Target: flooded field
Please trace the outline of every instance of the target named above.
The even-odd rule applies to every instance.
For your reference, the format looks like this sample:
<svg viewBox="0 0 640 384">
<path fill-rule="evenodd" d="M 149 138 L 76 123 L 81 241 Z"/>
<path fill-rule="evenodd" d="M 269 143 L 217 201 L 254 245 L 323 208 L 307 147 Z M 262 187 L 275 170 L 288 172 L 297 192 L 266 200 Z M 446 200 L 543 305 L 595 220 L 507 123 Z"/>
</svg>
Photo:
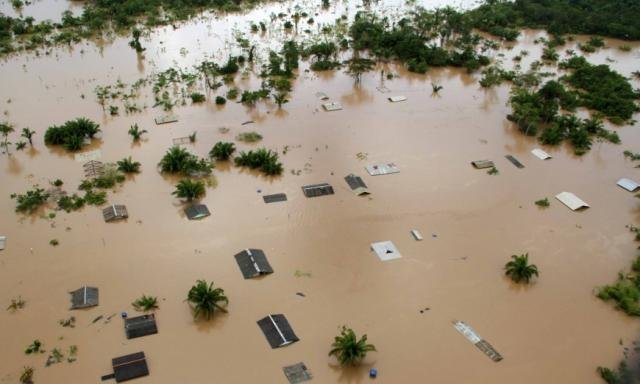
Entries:
<svg viewBox="0 0 640 384">
<path fill-rule="evenodd" d="M 279 47 L 285 38 L 306 39 L 303 31 L 285 33 L 276 21 L 265 33 L 250 34 L 250 23 L 269 22 L 269 15 L 300 9 L 314 16 L 313 32 L 343 15 L 350 17 L 363 7 L 342 1 L 323 11 L 316 2 L 266 4 L 244 14 L 207 15 L 177 27 L 162 27 L 140 39 L 146 51 L 140 56 L 128 46 L 129 36 L 11 56 L 0 61 L 0 119 L 35 130 L 34 147 L 0 156 L 0 235 L 7 236 L 6 250 L 0 251 L 0 305 L 20 295 L 27 303 L 20 312 L 0 311 L 0 383 L 16 383 L 23 366 L 34 366 L 36 383 L 96 383 L 111 370 L 112 357 L 144 350 L 151 374 L 138 383 L 287 383 L 281 367 L 303 361 L 318 383 L 361 383 L 369 381 L 368 369 L 376 367 L 380 383 L 600 383 L 596 366 L 615 366 L 639 330 L 635 321 L 594 296 L 594 288 L 609 283 L 636 258 L 636 245 L 626 225 L 638 223 L 640 201 L 615 184 L 622 177 L 640 180 L 640 172 L 621 152 L 640 149 L 639 123 L 616 128 L 623 144 L 595 142 L 590 152 L 577 158 L 569 147 L 542 147 L 507 121 L 509 85 L 486 89 L 479 87 L 479 75 L 452 68 L 430 69 L 426 75 L 411 74 L 395 62 L 385 63 L 363 76 L 359 86 L 342 70 L 314 73 L 303 60 L 287 104 L 280 110 L 270 99 L 251 108 L 232 101 L 217 107 L 209 90 L 206 104 L 175 107 L 179 122 L 156 126 L 152 120 L 162 113 L 148 88 L 140 96 L 143 112 L 110 116 L 95 100 L 94 87 L 122 81 L 127 84 L 170 67 L 190 67 L 209 57 L 221 61 L 241 50 L 233 42 L 238 32 L 258 44 L 257 55 L 265 60 L 269 47 Z M 55 219 L 46 218 L 49 208 L 29 217 L 18 213 L 9 195 L 62 178 L 69 193 L 83 180 L 82 164 L 61 149 L 44 145 L 45 128 L 78 117 L 99 121 L 102 134 L 83 150 L 101 149 L 102 161 L 113 162 L 129 156 L 142 163 L 141 172 L 107 194 L 109 203 L 126 204 L 130 216 L 125 222 L 105 223 L 99 208 L 88 206 L 77 212 L 56 211 Z M 238 133 L 256 130 L 265 137 L 258 145 L 235 142 L 239 151 L 264 146 L 279 151 L 285 170 L 282 177 L 270 178 L 223 163 L 213 169 L 217 183 L 202 199 L 213 215 L 200 221 L 188 221 L 182 211 L 186 205 L 172 195 L 177 178 L 161 175 L 156 165 L 174 139 L 197 132 L 197 141 L 184 147 L 203 157 L 217 141 L 233 141 Z M 229 314 L 217 314 L 212 321 L 194 321 L 185 297 L 196 279 L 213 280 L 229 296 Z M 144 293 L 159 296 L 158 335 L 126 340 L 119 312 L 135 313 L 130 303 Z M 327 353 L 342 324 L 367 335 L 376 348 L 359 367 L 342 368 Z M 594 64 L 606 63 L 626 77 L 640 68 L 640 44 L 606 39 L 607 47 L 586 57 Z M 285 314 L 301 341 L 272 351 L 255 321 L 275 313 Z M 244 281 L 233 256 L 245 248 L 263 248 L 275 273 Z M 527 49 L 522 67 L 539 58 L 543 47 L 533 42 L 546 33 L 529 29 L 510 48 L 505 44 L 491 55 L 511 67 L 513 56 Z M 527 252 L 540 271 L 540 278 L 527 287 L 515 286 L 502 273 L 509 256 Z M 78 347 L 77 361 L 44 367 L 47 354 L 32 356 L 22 352 L 35 339 L 42 340 L 45 349 Z M 451 324 L 457 319 L 468 323 L 505 358 L 496 364 L 466 340 Z M 100 287 L 100 306 L 71 312 L 68 292 L 85 285 Z M 403 258 L 382 262 L 370 249 L 371 242 L 393 240 Z M 592 207 L 573 213 L 553 197 L 564 190 L 575 193 Z M 79 5 L 55 0 L 28 5 L 54 19 L 65 9 Z M 305 198 L 300 186 L 325 182 L 333 184 L 335 195 Z M 355 197 L 343 178 L 351 172 L 363 177 L 371 195 Z M 364 166 L 390 162 L 399 166 L 398 174 L 371 177 Z M 500 172 L 495 177 L 470 166 L 471 160 L 492 159 Z M 316 93 L 322 91 L 345 108 L 335 112 L 323 111 Z M 260 78 L 236 75 L 235 85 L 241 89 L 258 89 Z M 398 13 L 406 4 L 392 0 L 371 7 L 387 14 Z M 134 145 L 127 131 L 134 122 L 149 132 Z M 285 192 L 289 201 L 265 205 L 262 195 Z M 542 162 L 529 152 L 539 146 L 554 157 Z M 63 328 L 57 321 L 75 315 L 76 328 Z M 510 153 L 526 166 L 519 170 L 503 157 Z M 533 202 L 548 196 L 551 207 L 540 210 Z M 406 95 L 404 103 L 388 103 L 391 95 Z M 417 228 L 426 239 L 416 242 L 409 232 Z M 572 49 L 587 37 L 578 37 L 561 49 Z M 380 70 L 398 75 L 381 80 Z M 628 53 L 617 49 L 622 43 L 632 46 Z M 3 1 L 0 10 L 9 14 L 10 5 Z M 444 87 L 434 96 L 431 83 Z M 424 6 L 447 5 L 441 0 Z"/>
</svg>

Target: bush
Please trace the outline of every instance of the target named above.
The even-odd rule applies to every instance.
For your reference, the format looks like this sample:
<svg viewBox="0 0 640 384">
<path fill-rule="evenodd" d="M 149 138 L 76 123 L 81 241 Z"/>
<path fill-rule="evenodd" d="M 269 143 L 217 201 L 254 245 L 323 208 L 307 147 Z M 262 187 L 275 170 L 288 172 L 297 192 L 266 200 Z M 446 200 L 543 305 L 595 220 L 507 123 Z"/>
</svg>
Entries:
<svg viewBox="0 0 640 384">
<path fill-rule="evenodd" d="M 78 119 L 67 121 L 61 126 L 52 126 L 47 129 L 44 139 L 46 145 L 62 145 L 67 151 L 76 151 L 81 149 L 85 138 L 92 139 L 100 130 L 99 125 L 86 118 L 78 118 Z"/>
<path fill-rule="evenodd" d="M 220 161 L 224 161 L 228 160 L 235 150 L 235 144 L 228 142 L 217 142 L 213 147 L 209 153 L 210 157 L 214 158 Z"/>
<path fill-rule="evenodd" d="M 190 96 L 193 103 L 201 103 L 207 100 L 204 94 L 193 92 Z"/>
<path fill-rule="evenodd" d="M 49 196 L 44 189 L 35 187 L 33 190 L 29 190 L 24 194 L 12 194 L 10 197 L 16 199 L 17 203 L 16 208 L 16 212 L 25 213 L 29 214 L 34 212 L 40 207 L 45 204 Z"/>
<path fill-rule="evenodd" d="M 106 197 L 106 192 L 102 191 L 95 192 L 91 190 L 89 190 L 85 192 L 84 200 L 87 204 L 91 205 L 98 206 L 105 204 L 107 200 Z"/>
<path fill-rule="evenodd" d="M 161 168 L 161 172 L 172 173 L 177 173 L 188 176 L 195 176 L 208 175 L 211 173 L 213 166 L 209 161 L 199 158 L 180 147 L 174 146 L 167 151 L 159 163 L 159 167 Z"/>
<path fill-rule="evenodd" d="M 244 132 L 237 135 L 236 139 L 239 141 L 249 143 L 253 143 L 262 140 L 263 136 L 256 132 L 252 131 L 250 132 Z"/>
<path fill-rule="evenodd" d="M 278 175 L 283 172 L 283 168 L 282 164 L 278 162 L 278 154 L 268 149 L 261 148 L 254 151 L 242 152 L 234 159 L 236 165 L 248 167 L 252 169 L 258 169 L 268 175 Z"/>
<path fill-rule="evenodd" d="M 58 202 L 58 207 L 68 213 L 72 211 L 78 210 L 82 208 L 85 204 L 85 200 L 81 197 L 80 197 L 75 194 L 71 196 L 63 196 Z"/>
<path fill-rule="evenodd" d="M 234 88 L 232 89 L 230 89 L 227 93 L 227 98 L 229 99 L 233 99 L 237 98 L 238 94 L 238 89 Z"/>
<path fill-rule="evenodd" d="M 222 105 L 226 104 L 226 100 L 225 98 L 221 96 L 217 96 L 215 99 L 215 104 L 218 105 Z"/>
</svg>

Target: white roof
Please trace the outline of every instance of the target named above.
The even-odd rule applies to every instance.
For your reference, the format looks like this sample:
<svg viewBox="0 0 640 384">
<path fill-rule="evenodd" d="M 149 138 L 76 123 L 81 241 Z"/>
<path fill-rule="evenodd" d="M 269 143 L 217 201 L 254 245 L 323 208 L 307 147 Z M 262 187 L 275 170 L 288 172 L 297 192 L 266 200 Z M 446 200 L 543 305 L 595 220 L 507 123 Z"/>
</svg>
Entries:
<svg viewBox="0 0 640 384">
<path fill-rule="evenodd" d="M 536 148 L 531 151 L 532 154 L 542 160 L 546 160 L 552 158 L 550 155 L 541 149 Z"/>
<path fill-rule="evenodd" d="M 562 192 L 555 196 L 555 197 L 564 204 L 572 210 L 577 210 L 583 208 L 589 208 L 589 205 L 585 202 L 572 193 L 568 192 Z"/>
<path fill-rule="evenodd" d="M 482 339 L 471 327 L 462 321 L 455 321 L 454 324 L 454 328 L 464 335 L 464 337 L 468 339 L 471 343 L 475 344 L 481 341 Z"/>
<path fill-rule="evenodd" d="M 423 236 L 422 235 L 417 229 L 413 229 L 412 231 L 411 229 L 411 233 L 416 240 L 419 241 L 423 240 Z"/>
<path fill-rule="evenodd" d="M 80 153 L 75 154 L 74 158 L 77 162 L 86 163 L 86 162 L 94 160 L 95 161 L 100 159 L 101 157 L 101 151 L 99 150 L 91 150 L 93 151 L 88 151 Z"/>
<path fill-rule="evenodd" d="M 6 236 L 0 236 L 0 250 L 4 250 L 5 249 L 6 241 Z"/>
<path fill-rule="evenodd" d="M 315 95 L 321 100 L 327 100 L 330 98 L 323 92 L 317 92 Z"/>
<path fill-rule="evenodd" d="M 620 178 L 622 179 L 618 180 L 617 185 L 633 193 L 636 189 L 640 188 L 640 184 L 632 180 L 625 178 Z"/>
<path fill-rule="evenodd" d="M 372 249 L 382 261 L 386 261 L 401 258 L 401 255 L 395 246 L 391 241 L 384 241 L 380 242 L 372 243 L 371 246 Z"/>
<path fill-rule="evenodd" d="M 342 110 L 343 108 L 340 102 L 330 102 L 328 103 L 321 104 L 326 111 L 335 111 Z"/>
<path fill-rule="evenodd" d="M 396 96 L 392 96 L 387 99 L 391 102 L 399 102 L 407 100 L 407 97 L 400 95 Z"/>
<path fill-rule="evenodd" d="M 365 167 L 368 173 L 372 176 L 390 174 L 394 173 L 398 173 L 399 171 L 398 167 L 393 163 L 389 163 L 385 164 L 377 164 L 369 165 Z"/>
</svg>

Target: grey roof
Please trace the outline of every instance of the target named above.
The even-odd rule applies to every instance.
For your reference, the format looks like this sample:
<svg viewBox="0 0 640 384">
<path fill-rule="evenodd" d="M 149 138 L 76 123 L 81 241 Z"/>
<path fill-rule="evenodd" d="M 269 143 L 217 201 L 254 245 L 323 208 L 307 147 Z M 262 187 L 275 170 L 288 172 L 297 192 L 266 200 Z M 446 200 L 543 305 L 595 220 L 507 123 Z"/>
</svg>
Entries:
<svg viewBox="0 0 640 384">
<path fill-rule="evenodd" d="M 263 198 L 264 202 L 267 203 L 271 203 L 278 202 L 287 201 L 287 197 L 285 193 L 276 193 L 278 194 L 264 195 Z"/>
<path fill-rule="evenodd" d="M 119 357 L 112 359 L 112 363 L 115 379 L 117 383 L 149 375 L 149 372 L 144 351 L 135 353 Z"/>
<path fill-rule="evenodd" d="M 302 188 L 303 192 L 306 197 L 315 197 L 334 194 L 334 191 L 331 185 L 327 183 L 322 183 L 320 184 L 316 184 L 304 186 Z"/>
<path fill-rule="evenodd" d="M 312 378 L 311 372 L 308 370 L 304 363 L 301 362 L 290 366 L 282 367 L 285 375 L 291 384 L 297 384 L 306 381 L 311 380 Z"/>
<path fill-rule="evenodd" d="M 105 222 L 109 222 L 115 220 L 124 219 L 128 218 L 128 212 L 125 205 L 118 205 L 115 204 L 103 209 L 103 215 Z"/>
<path fill-rule="evenodd" d="M 352 191 L 358 195 L 369 194 L 367 187 L 362 178 L 354 174 L 349 174 L 344 178 L 347 183 L 352 190 Z"/>
<path fill-rule="evenodd" d="M 511 155 L 507 155 L 504 157 L 508 160 L 518 168 L 520 169 L 524 168 L 524 165 L 513 156 Z"/>
<path fill-rule="evenodd" d="M 478 169 L 489 168 L 494 167 L 494 163 L 492 161 L 488 160 L 475 160 L 477 161 L 472 161 L 471 163 L 474 167 Z"/>
<path fill-rule="evenodd" d="M 159 116 L 155 118 L 154 119 L 155 123 L 158 125 L 176 122 L 178 121 L 178 117 L 174 115 L 167 115 Z"/>
<path fill-rule="evenodd" d="M 206 205 L 200 204 L 196 204 L 188 207 L 184 210 L 184 211 L 186 215 L 189 220 L 196 220 L 201 219 L 205 217 L 210 216 L 210 212 L 207 207 Z"/>
<path fill-rule="evenodd" d="M 85 286 L 81 288 L 70 292 L 72 304 L 71 309 L 78 309 L 96 306 L 99 304 L 99 292 L 98 288 Z"/>
<path fill-rule="evenodd" d="M 147 314 L 149 315 L 144 315 L 125 319 L 125 324 L 124 326 L 127 339 L 130 339 L 144 336 L 158 333 L 157 327 L 154 314 Z"/>
<path fill-rule="evenodd" d="M 259 249 L 246 249 L 234 256 L 245 279 L 256 277 L 265 274 L 273 273 L 273 270 L 268 261 L 264 252 Z"/>
<path fill-rule="evenodd" d="M 284 315 L 280 314 L 273 314 L 265 317 L 257 322 L 258 325 L 264 334 L 271 347 L 274 348 L 282 347 L 298 341 L 299 339 L 295 334 Z"/>
</svg>

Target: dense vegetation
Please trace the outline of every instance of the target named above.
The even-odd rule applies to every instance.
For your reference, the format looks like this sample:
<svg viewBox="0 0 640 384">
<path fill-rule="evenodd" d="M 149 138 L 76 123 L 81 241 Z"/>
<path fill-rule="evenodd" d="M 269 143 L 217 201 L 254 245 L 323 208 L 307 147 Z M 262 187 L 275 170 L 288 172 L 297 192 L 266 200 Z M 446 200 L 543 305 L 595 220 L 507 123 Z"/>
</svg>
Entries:
<svg viewBox="0 0 640 384">
<path fill-rule="evenodd" d="M 599 288 L 597 292 L 597 296 L 604 301 L 611 301 L 615 303 L 616 308 L 621 310 L 631 316 L 640 316 L 640 257 L 638 257 L 632 265 L 631 272 L 626 274 L 620 273 L 617 281 L 613 284 Z"/>
<path fill-rule="evenodd" d="M 168 150 L 161 160 L 159 166 L 162 172 L 171 173 L 176 173 L 188 176 L 200 176 L 209 175 L 211 172 L 213 167 L 211 163 L 205 159 L 200 158 L 190 153 L 186 149 L 176 146 L 174 146 Z"/>
<path fill-rule="evenodd" d="M 248 167 L 252 169 L 258 169 L 266 175 L 280 175 L 283 171 L 283 165 L 278 160 L 278 154 L 270 150 L 263 148 L 261 148 L 254 151 L 241 152 L 234 160 L 236 165 Z"/>
<path fill-rule="evenodd" d="M 227 312 L 226 305 L 227 307 L 229 301 L 222 288 L 215 288 L 213 281 L 209 284 L 204 280 L 197 280 L 195 285 L 188 292 L 187 300 L 192 307 L 194 319 L 196 319 L 201 315 L 203 315 L 207 321 L 213 316 L 215 311 Z"/>
<path fill-rule="evenodd" d="M 76 118 L 78 119 L 68 121 L 60 126 L 52 126 L 47 129 L 44 139 L 47 145 L 60 145 L 69 151 L 77 151 L 81 149 L 84 144 L 84 139 L 92 139 L 100 130 L 98 124 L 86 118 Z"/>
<path fill-rule="evenodd" d="M 45 191 L 45 190 L 36 186 L 33 190 L 29 190 L 22 194 L 12 194 L 10 198 L 16 199 L 17 202 L 16 207 L 16 212 L 25 213 L 31 213 L 37 210 L 41 206 L 45 204 L 49 196 Z"/>
<path fill-rule="evenodd" d="M 634 40 L 640 39 L 640 2 L 629 0 L 517 0 L 513 1 L 499 0 L 487 0 L 479 7 L 468 13 L 475 27 L 509 40 L 515 40 L 518 35 L 517 29 L 522 27 L 545 28 L 552 34 L 564 34 L 568 33 L 601 35 Z"/>
</svg>

